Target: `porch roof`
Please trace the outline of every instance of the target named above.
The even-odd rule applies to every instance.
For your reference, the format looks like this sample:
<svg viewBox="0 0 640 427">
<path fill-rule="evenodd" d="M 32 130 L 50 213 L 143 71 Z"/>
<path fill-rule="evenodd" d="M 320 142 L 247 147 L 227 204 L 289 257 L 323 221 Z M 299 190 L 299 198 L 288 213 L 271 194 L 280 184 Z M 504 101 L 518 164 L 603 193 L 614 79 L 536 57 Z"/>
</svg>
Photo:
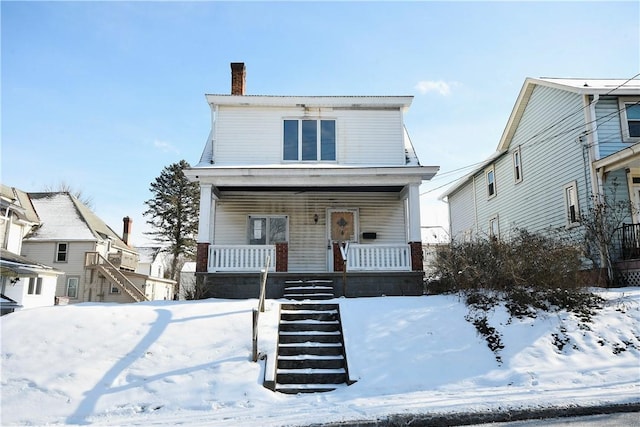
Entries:
<svg viewBox="0 0 640 427">
<path fill-rule="evenodd" d="M 636 143 L 626 148 L 594 162 L 595 169 L 600 173 L 604 173 L 625 168 L 640 168 L 640 143 Z"/>
<path fill-rule="evenodd" d="M 429 180 L 437 173 L 439 166 L 383 167 L 340 167 L 335 165 L 319 168 L 312 168 L 295 165 L 273 165 L 271 166 L 212 166 L 204 168 L 192 168 L 185 171 L 186 176 L 191 180 L 211 184 L 218 188 L 226 187 L 239 189 L 258 188 L 256 189 L 278 188 L 282 190 L 292 191 L 299 189 L 322 191 L 323 188 L 333 191 L 337 188 L 353 189 L 358 188 L 368 189 L 377 188 L 381 191 L 396 191 L 391 188 L 401 188 L 410 184 L 419 184 L 425 180 Z"/>
</svg>

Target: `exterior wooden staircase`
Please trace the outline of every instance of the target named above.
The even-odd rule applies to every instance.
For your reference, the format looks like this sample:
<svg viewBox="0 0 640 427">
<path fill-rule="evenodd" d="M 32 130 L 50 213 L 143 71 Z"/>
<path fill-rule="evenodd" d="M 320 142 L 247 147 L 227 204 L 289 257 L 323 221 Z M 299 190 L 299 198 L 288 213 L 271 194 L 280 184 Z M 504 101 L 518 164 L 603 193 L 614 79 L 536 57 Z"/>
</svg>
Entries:
<svg viewBox="0 0 640 427">
<path fill-rule="evenodd" d="M 339 305 L 331 303 L 283 303 L 280 308 L 280 316 L 276 362 L 275 391 L 290 394 L 332 391 L 341 386 L 350 384 L 348 376 L 347 362 L 340 316 Z"/>
<path fill-rule="evenodd" d="M 134 301 L 139 302 L 146 301 L 148 300 L 145 294 L 134 284 L 117 268 L 108 260 L 99 253 L 97 252 L 86 252 L 85 265 L 89 268 L 94 268 L 102 274 L 106 278 L 117 286 L 131 297 Z"/>
</svg>

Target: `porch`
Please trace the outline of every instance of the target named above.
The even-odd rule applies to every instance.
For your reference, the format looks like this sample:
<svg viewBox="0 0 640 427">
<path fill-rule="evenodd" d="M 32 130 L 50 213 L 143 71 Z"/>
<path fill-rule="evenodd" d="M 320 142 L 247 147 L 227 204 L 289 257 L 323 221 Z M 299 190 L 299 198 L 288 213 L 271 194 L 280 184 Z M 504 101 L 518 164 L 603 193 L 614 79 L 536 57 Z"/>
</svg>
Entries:
<svg viewBox="0 0 640 427">
<path fill-rule="evenodd" d="M 640 286 L 640 224 L 624 224 L 620 230 L 621 254 L 621 259 L 615 265 L 616 269 L 622 276 L 624 284 L 628 286 Z"/>
<path fill-rule="evenodd" d="M 391 295 L 423 295 L 422 251 L 420 245 L 365 244 L 333 245 L 333 271 L 288 272 L 288 244 L 284 242 L 273 245 L 211 245 L 208 249 L 208 266 L 206 273 L 197 273 L 207 288 L 210 297 L 221 298 L 257 298 L 259 294 L 260 274 L 265 267 L 269 272 L 267 280 L 267 298 L 283 298 L 286 282 L 297 281 L 320 280 L 329 282 L 335 296 L 358 297 Z"/>
</svg>

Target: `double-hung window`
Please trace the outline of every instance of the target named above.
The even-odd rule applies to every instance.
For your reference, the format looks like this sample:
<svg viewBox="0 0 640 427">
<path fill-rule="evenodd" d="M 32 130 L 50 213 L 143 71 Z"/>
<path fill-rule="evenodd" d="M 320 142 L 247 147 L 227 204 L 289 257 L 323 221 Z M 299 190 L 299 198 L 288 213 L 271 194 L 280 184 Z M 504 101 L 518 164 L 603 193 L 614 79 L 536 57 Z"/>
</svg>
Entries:
<svg viewBox="0 0 640 427">
<path fill-rule="evenodd" d="M 640 138 L 640 97 L 636 98 L 619 98 L 619 106 L 621 121 L 621 126 L 624 140 L 628 141 L 629 140 L 635 141 Z"/>
<path fill-rule="evenodd" d="M 523 178 L 522 173 L 522 165 L 521 150 L 519 145 L 513 152 L 513 161 L 514 179 L 515 183 L 517 183 L 521 182 Z"/>
<path fill-rule="evenodd" d="M 249 225 L 248 230 L 249 234 L 248 239 L 250 245 L 272 245 L 281 242 L 286 242 L 288 239 L 288 217 L 286 216 L 271 215 L 263 216 L 253 216 L 249 216 Z"/>
<path fill-rule="evenodd" d="M 498 215 L 496 214 L 489 219 L 489 237 L 495 239 L 499 239 L 500 235 L 499 226 Z"/>
<path fill-rule="evenodd" d="M 56 246 L 56 254 L 55 261 L 58 262 L 67 262 L 68 256 L 68 247 L 69 247 L 68 243 L 57 243 Z"/>
<path fill-rule="evenodd" d="M 491 167 L 485 170 L 485 175 L 487 190 L 487 197 L 490 198 L 494 197 L 496 194 L 496 185 L 495 170 L 494 166 L 491 166 Z"/>
<path fill-rule="evenodd" d="M 564 186 L 564 191 L 565 203 L 566 215 L 566 223 L 567 227 L 571 227 L 579 224 L 579 211 L 577 189 L 577 184 L 575 181 L 571 183 Z"/>
<path fill-rule="evenodd" d="M 335 120 L 293 119 L 284 119 L 283 138 L 283 160 L 288 161 L 336 161 L 336 125 Z"/>
</svg>

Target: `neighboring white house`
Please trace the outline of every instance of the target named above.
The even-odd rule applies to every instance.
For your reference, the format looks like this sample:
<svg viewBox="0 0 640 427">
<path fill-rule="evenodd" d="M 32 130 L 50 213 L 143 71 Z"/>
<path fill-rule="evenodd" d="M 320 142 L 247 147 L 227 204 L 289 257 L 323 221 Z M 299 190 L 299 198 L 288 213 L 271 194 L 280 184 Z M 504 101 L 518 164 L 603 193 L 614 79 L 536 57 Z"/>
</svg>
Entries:
<svg viewBox="0 0 640 427">
<path fill-rule="evenodd" d="M 450 236 L 459 240 L 479 235 L 509 238 L 510 233 L 517 228 L 536 232 L 563 228 L 580 230 L 581 215 L 593 207 L 594 197 L 611 196 L 615 189 L 617 201 L 640 201 L 640 81 L 620 79 L 582 79 L 526 78 L 498 145 L 496 152 L 473 171 L 450 188 L 443 196 L 449 206 Z M 625 243 L 616 249 L 617 257 L 638 257 L 639 218 L 628 218 L 629 224 L 623 231 L 627 236 Z"/>
<path fill-rule="evenodd" d="M 185 262 L 181 270 L 180 275 L 180 289 L 181 293 L 180 297 L 183 298 L 186 290 L 188 292 L 195 289 L 196 283 L 196 275 L 195 277 L 196 269 L 196 262 Z"/>
<path fill-rule="evenodd" d="M 92 301 L 103 302 L 134 302 L 152 299 L 172 299 L 175 282 L 160 278 L 151 278 L 146 275 L 135 273 L 138 261 L 138 253 L 127 244 L 131 222 L 129 218 L 125 216 L 122 238 L 107 225 L 85 205 L 72 195 L 66 192 L 55 193 L 28 193 L 30 200 L 41 221 L 23 240 L 23 255 L 40 262 L 48 262 L 65 273 L 58 278 L 56 294 L 57 298 L 72 303 Z"/>
<path fill-rule="evenodd" d="M 328 278 L 337 283 L 343 280 L 344 246 L 349 242 L 346 258 L 350 295 L 413 294 L 422 292 L 422 263 L 419 185 L 436 174 L 438 167 L 420 165 L 403 122 L 403 115 L 412 103 L 412 96 L 254 96 L 245 94 L 245 68 L 243 63 L 232 63 L 232 95 L 206 95 L 212 117 L 212 127 L 199 163 L 185 172 L 190 179 L 199 183 L 201 191 L 197 262 L 197 271 L 214 297 L 256 297 L 257 283 L 254 275 L 264 267 L 266 256 L 270 255 L 270 291 L 277 297 L 284 281 L 298 278 Z"/>
<path fill-rule="evenodd" d="M 39 224 L 39 219 L 32 207 L 26 193 L 2 184 L 0 188 L 0 313 L 5 314 L 21 308 L 31 308 L 54 305 L 57 276 L 64 273 L 49 266 L 24 257 L 20 255 L 22 248 L 22 239 L 33 227 Z"/>
</svg>

